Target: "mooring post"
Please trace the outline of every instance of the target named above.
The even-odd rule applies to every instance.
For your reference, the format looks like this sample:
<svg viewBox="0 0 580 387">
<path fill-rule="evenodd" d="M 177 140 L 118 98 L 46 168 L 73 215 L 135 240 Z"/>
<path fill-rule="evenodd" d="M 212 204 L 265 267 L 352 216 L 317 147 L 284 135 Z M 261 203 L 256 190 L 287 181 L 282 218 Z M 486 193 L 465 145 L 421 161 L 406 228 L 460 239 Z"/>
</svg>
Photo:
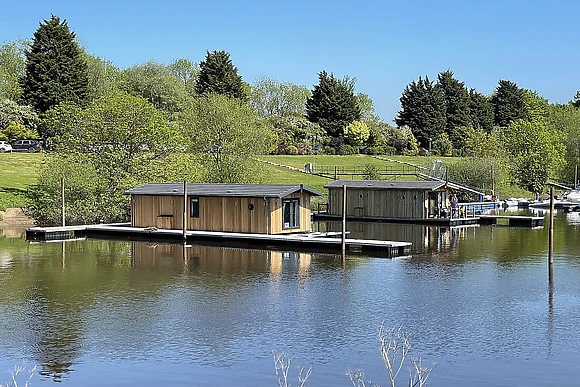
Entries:
<svg viewBox="0 0 580 387">
<path fill-rule="evenodd" d="M 65 188 L 64 177 L 61 177 L 61 204 L 62 222 L 62 226 L 65 227 Z"/>
<path fill-rule="evenodd" d="M 347 189 L 346 184 L 343 184 L 343 192 L 342 213 L 342 245 L 341 243 L 342 251 L 342 255 L 343 259 L 345 258 L 346 244 L 346 207 L 347 209 L 346 201 Z"/>
<path fill-rule="evenodd" d="M 183 243 L 185 244 L 187 241 L 187 236 L 186 232 L 187 228 L 188 209 L 187 202 L 187 183 L 185 180 L 183 183 L 183 200 L 184 198 L 183 207 L 182 227 L 183 237 Z"/>
<path fill-rule="evenodd" d="M 572 188 L 575 189 L 578 185 L 578 165 L 575 165 L 575 171 L 574 180 L 574 184 Z"/>
<path fill-rule="evenodd" d="M 549 271 L 549 276 L 551 276 L 553 264 L 553 240 L 554 218 L 554 188 L 550 186 L 550 208 L 549 231 L 549 255 L 548 259 Z"/>
</svg>

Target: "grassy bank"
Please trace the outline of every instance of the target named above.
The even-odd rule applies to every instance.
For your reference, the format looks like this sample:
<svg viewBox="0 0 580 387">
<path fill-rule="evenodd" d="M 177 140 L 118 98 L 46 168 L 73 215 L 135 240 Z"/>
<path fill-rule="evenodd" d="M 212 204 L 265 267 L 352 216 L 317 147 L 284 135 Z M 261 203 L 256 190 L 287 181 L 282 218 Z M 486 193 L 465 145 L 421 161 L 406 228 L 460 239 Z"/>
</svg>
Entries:
<svg viewBox="0 0 580 387">
<path fill-rule="evenodd" d="M 35 183 L 38 177 L 39 169 L 44 157 L 44 153 L 2 153 L 0 156 L 0 212 L 11 207 L 22 207 L 25 203 L 24 195 L 28 186 Z"/>
</svg>

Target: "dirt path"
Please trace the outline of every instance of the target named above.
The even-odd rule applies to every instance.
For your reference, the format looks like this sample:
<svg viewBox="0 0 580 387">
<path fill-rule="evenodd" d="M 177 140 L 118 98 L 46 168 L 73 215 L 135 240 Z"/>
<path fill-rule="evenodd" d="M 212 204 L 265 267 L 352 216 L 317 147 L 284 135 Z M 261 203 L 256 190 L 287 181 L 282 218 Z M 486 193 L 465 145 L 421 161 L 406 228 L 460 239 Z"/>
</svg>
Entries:
<svg viewBox="0 0 580 387">
<path fill-rule="evenodd" d="M 21 237 L 24 233 L 26 229 L 34 226 L 34 221 L 23 213 L 22 209 L 18 208 L 9 208 L 5 211 L 0 211 L 3 219 L 0 222 L 0 229 L 5 237 Z"/>
</svg>

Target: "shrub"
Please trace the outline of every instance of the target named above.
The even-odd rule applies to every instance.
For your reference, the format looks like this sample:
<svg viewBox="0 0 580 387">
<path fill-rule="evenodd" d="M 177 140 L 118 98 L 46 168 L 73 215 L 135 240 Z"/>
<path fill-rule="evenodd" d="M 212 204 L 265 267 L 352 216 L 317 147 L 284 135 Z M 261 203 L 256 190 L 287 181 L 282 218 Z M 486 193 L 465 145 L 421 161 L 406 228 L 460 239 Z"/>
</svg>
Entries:
<svg viewBox="0 0 580 387">
<path fill-rule="evenodd" d="M 370 155 L 380 155 L 385 153 L 383 147 L 379 146 L 370 146 L 365 149 L 365 154 Z"/>
<path fill-rule="evenodd" d="M 339 149 L 338 153 L 341 155 L 349 155 L 358 154 L 358 147 L 354 147 L 349 145 L 344 144 L 340 146 Z"/>
<path fill-rule="evenodd" d="M 291 145 L 287 147 L 286 146 L 285 153 L 288 155 L 298 155 L 299 152 L 297 147 L 293 145 Z"/>
<path fill-rule="evenodd" d="M 336 149 L 330 146 L 324 146 L 323 150 L 323 154 L 330 155 L 335 155 L 336 153 Z"/>
</svg>

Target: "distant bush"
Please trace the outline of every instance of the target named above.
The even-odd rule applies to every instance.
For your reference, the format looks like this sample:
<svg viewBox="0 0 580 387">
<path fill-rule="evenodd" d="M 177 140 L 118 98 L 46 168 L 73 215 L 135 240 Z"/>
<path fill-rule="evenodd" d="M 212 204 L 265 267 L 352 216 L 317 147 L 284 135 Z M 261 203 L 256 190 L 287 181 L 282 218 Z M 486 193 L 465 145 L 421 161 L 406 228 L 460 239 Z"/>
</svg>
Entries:
<svg viewBox="0 0 580 387">
<path fill-rule="evenodd" d="M 324 146 L 323 151 L 324 154 L 329 155 L 334 155 L 336 154 L 336 150 L 333 147 L 329 146 Z"/>
<path fill-rule="evenodd" d="M 286 147 L 285 152 L 286 155 L 298 155 L 299 153 L 298 149 L 296 146 L 292 145 Z"/>
<path fill-rule="evenodd" d="M 379 167 L 375 165 L 371 164 L 366 164 L 364 168 L 363 175 L 363 179 L 366 180 L 380 180 L 380 176 Z"/>
<path fill-rule="evenodd" d="M 358 147 L 351 146 L 346 144 L 342 144 L 339 148 L 339 152 L 337 152 L 341 155 L 349 155 L 358 154 Z"/>
<path fill-rule="evenodd" d="M 370 155 L 381 155 L 385 153 L 384 148 L 381 146 L 370 146 L 365 149 L 365 154 Z"/>
</svg>

